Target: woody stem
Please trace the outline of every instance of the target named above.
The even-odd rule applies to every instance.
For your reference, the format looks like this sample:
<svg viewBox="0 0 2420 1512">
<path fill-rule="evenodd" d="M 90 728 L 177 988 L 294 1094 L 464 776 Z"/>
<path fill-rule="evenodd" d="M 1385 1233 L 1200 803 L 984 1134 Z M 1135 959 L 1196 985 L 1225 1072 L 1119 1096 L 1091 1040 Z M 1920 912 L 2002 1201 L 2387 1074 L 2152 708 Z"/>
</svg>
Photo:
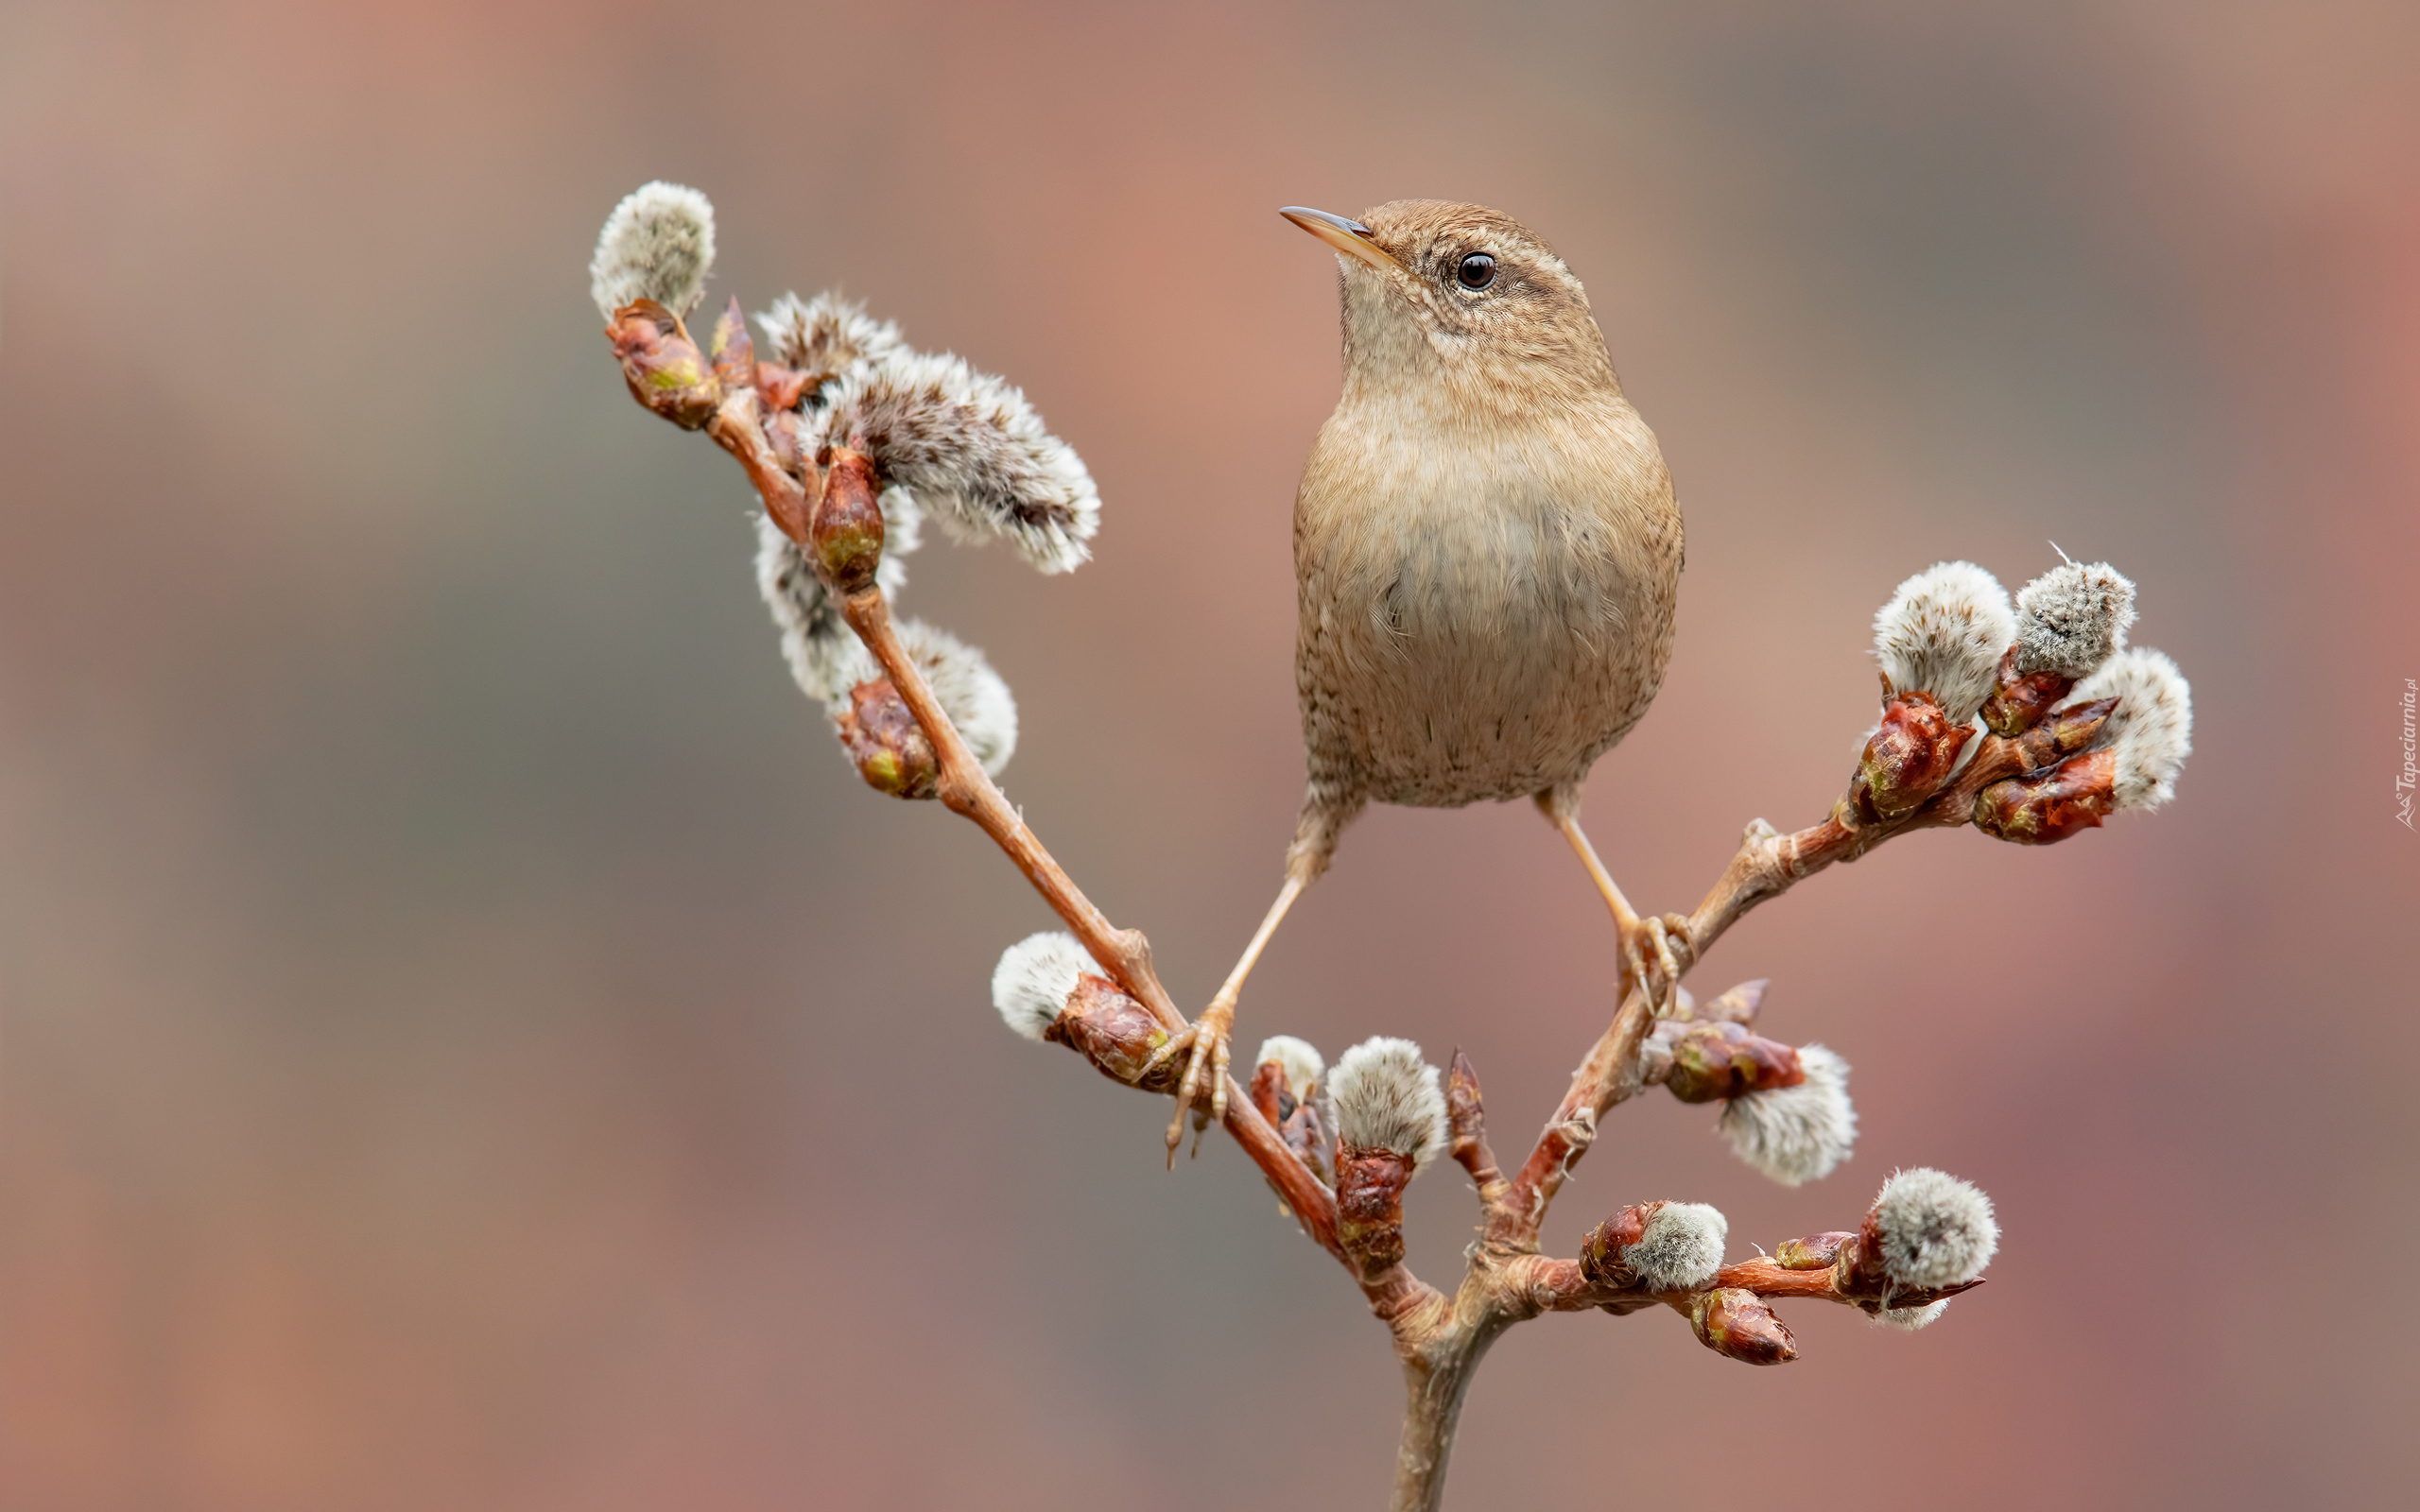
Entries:
<svg viewBox="0 0 2420 1512">
<path fill-rule="evenodd" d="M 1922 829 L 1957 827 L 1970 821 L 1977 794 L 1990 783 L 2042 765 L 2048 756 L 2031 733 L 2014 740 L 1988 735 L 1978 741 L 1973 757 L 1945 788 L 1902 819 L 1881 822 L 1865 821 L 1844 799 L 1825 820 L 1806 830 L 1783 835 L 1760 819 L 1751 824 L 1723 873 L 1686 921 L 1685 970 L 1696 964 L 1744 913 L 1836 862 L 1851 861 L 1896 834 Z M 1636 1091 L 1635 1063 L 1639 1043 L 1651 1027 L 1652 1006 L 1640 991 L 1628 990 L 1611 1024 L 1591 1047 L 1517 1177 L 1498 1215 L 1491 1215 L 1488 1237 L 1495 1242 L 1532 1248 L 1549 1205 L 1594 1140 L 1603 1113 Z"/>
<path fill-rule="evenodd" d="M 937 753 L 940 766 L 939 796 L 948 809 L 973 820 L 999 846 L 1110 976 L 1173 1034 L 1187 1026 L 1152 968 L 1149 943 L 1140 931 L 1116 928 L 1062 868 L 977 762 L 899 640 L 879 588 L 870 588 L 842 601 L 847 621 L 885 671 Z M 1244 1091 L 1230 1081 L 1224 1126 L 1263 1173 L 1314 1241 L 1340 1258 L 1334 1195 L 1285 1144 Z M 813 510 L 804 486 L 777 464 L 759 423 L 756 395 L 747 390 L 726 399 L 707 427 L 709 435 L 740 463 L 774 523 L 803 548 L 807 548 Z"/>
<path fill-rule="evenodd" d="M 934 747 L 940 762 L 939 797 L 948 809 L 973 820 L 997 844 L 1120 988 L 1142 1003 L 1171 1034 L 1186 1026 L 1151 966 L 1148 940 L 1139 931 L 1116 928 L 1064 872 L 974 757 L 895 633 L 881 591 L 871 588 L 845 600 L 844 615 L 893 683 Z M 1287 1146 L 1241 1089 L 1230 1081 L 1224 1127 L 1267 1177 L 1313 1239 L 1336 1254 L 1334 1196 Z"/>
</svg>

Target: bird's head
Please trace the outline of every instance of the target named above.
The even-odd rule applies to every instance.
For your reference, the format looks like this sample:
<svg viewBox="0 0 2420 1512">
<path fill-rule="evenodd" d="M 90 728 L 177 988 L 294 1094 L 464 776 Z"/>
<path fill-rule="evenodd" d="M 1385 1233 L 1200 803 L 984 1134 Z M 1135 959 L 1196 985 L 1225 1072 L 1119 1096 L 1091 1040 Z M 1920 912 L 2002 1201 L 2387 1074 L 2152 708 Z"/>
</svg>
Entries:
<svg viewBox="0 0 2420 1512">
<path fill-rule="evenodd" d="M 1340 271 L 1345 383 L 1369 396 L 1451 404 L 1457 410 L 1512 410 L 1619 388 L 1582 284 L 1546 242 L 1509 216 L 1485 207 L 1435 200 L 1397 200 L 1366 211 L 1358 220 L 1297 206 L 1280 214 L 1336 249 Z"/>
</svg>

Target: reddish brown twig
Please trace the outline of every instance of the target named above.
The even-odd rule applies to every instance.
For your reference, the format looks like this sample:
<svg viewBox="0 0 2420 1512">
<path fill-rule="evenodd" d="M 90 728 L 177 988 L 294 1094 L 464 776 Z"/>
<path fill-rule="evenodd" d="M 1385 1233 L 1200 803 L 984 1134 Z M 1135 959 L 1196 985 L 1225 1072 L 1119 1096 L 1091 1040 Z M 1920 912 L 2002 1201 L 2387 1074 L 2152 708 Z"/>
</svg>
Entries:
<svg viewBox="0 0 2420 1512">
<path fill-rule="evenodd" d="M 843 599 L 844 613 L 925 731 L 940 762 L 936 795 L 948 809 L 973 820 L 999 846 L 1115 982 L 1147 1007 L 1171 1033 L 1186 1023 L 1154 973 L 1148 940 L 1139 931 L 1116 928 L 1057 863 L 974 757 L 894 631 L 880 589 L 868 586 Z M 726 397 L 705 428 L 740 463 L 772 520 L 814 559 L 807 487 L 779 465 L 758 421 L 758 397 L 752 387 Z M 1311 1237 L 1340 1259 L 1334 1195 L 1287 1146 L 1240 1089 L 1231 1086 L 1224 1126 L 1267 1177 Z"/>
<path fill-rule="evenodd" d="M 1717 1269 L 1719 1234 L 1702 1269 L 1665 1271 L 1694 1289 L 1654 1290 L 1607 1255 L 1635 1254 L 1641 1216 L 1666 1205 L 1639 1204 L 1603 1224 L 1580 1261 L 1538 1254 L 1539 1226 L 1607 1110 L 1639 1088 L 1639 1046 L 1653 1023 L 1648 996 L 1632 990 L 1575 1073 L 1570 1088 L 1518 1172 L 1508 1179 L 1489 1144 L 1478 1074 L 1458 1048 L 1445 1079 L 1449 1149 L 1473 1181 L 1485 1222 L 1452 1297 L 1422 1281 L 1402 1263 L 1401 1196 L 1412 1172 L 1407 1157 L 1383 1149 L 1335 1148 L 1336 1192 L 1320 1177 L 1330 1130 L 1263 1076 L 1254 1096 L 1230 1082 L 1224 1125 L 1313 1239 L 1343 1263 L 1390 1332 L 1404 1367 L 1408 1395 L 1392 1504 L 1404 1512 L 1439 1506 L 1461 1405 L 1477 1366 L 1505 1328 L 1547 1312 L 1674 1310 L 1718 1354 L 1754 1364 L 1793 1359 L 1794 1343 L 1765 1299 L 1808 1297 L 1880 1312 L 1927 1306 L 1978 1282 L 1917 1292 L 1889 1285 L 1872 1229 L 1790 1241 L 1772 1256 Z M 884 545 L 879 480 L 868 457 L 843 449 L 809 455 L 796 413 L 805 376 L 756 360 L 735 302 L 714 328 L 710 367 L 677 316 L 645 301 L 618 312 L 608 333 L 638 402 L 685 428 L 702 428 L 741 464 L 774 524 L 800 547 L 884 675 L 858 686 L 841 724 L 872 782 L 900 797 L 932 797 L 982 828 L 1089 952 L 1102 975 L 1084 976 L 1045 1038 L 1073 1047 L 1115 1080 L 1165 1094 L 1171 1079 L 1144 1072 L 1152 1045 L 1187 1026 L 1156 974 L 1144 935 L 1115 926 L 1064 872 L 981 766 L 895 629 L 874 575 Z M 1847 794 L 1821 824 L 1786 835 L 1756 820 L 1695 913 L 1664 917 L 1680 973 L 1694 966 L 1745 912 L 1837 862 L 1850 861 L 1899 833 L 1970 823 L 1986 786 L 2045 768 L 2083 748 L 2109 705 L 2043 714 L 2050 696 L 2039 690 L 2006 702 L 2009 733 L 1970 737 L 1922 693 L 1894 696 Z M 1706 1097 L 1787 1086 L 1799 1073 L 1790 1048 L 1743 1038 L 1684 1095 Z M 1706 1014 L 1708 1023 L 1753 1017 L 1758 983 Z"/>
<path fill-rule="evenodd" d="M 1483 1211 L 1491 1216 L 1504 1205 L 1511 1190 L 1486 1137 L 1482 1098 L 1475 1068 L 1461 1050 L 1456 1047 L 1445 1079 L 1450 1153 L 1471 1177 Z"/>
<path fill-rule="evenodd" d="M 1995 782 L 2048 765 L 2087 743 L 2110 710 L 2095 704 L 2035 727 L 2014 739 L 1980 736 L 1967 764 L 1942 790 L 1903 817 L 1889 821 L 1863 816 L 1851 797 L 1842 798 L 1824 822 L 1792 833 L 1781 834 L 1761 819 L 1752 822 L 1723 873 L 1692 915 L 1668 920 L 1686 946 L 1685 969 L 1703 961 L 1715 943 L 1748 911 L 1836 863 L 1853 861 L 1889 838 L 1920 830 L 1961 826 L 1971 822 L 1977 794 Z M 1634 990 L 1575 1072 L 1571 1085 L 1511 1186 L 1501 1225 L 1491 1222 L 1490 1238 L 1513 1246 L 1532 1247 L 1547 1210 L 1574 1165 L 1586 1154 L 1604 1112 L 1637 1091 L 1636 1065 L 1639 1043 L 1652 1024 L 1647 998 Z"/>
<path fill-rule="evenodd" d="M 1955 1297 L 1985 1283 L 1981 1279 L 1952 1286 L 1930 1289 L 1902 1289 L 1888 1293 L 1861 1294 L 1844 1283 L 1830 1266 L 1812 1270 L 1791 1270 L 1771 1258 L 1761 1257 L 1721 1268 L 1718 1284 L 1751 1291 L 1761 1297 L 1815 1299 L 1848 1305 L 1871 1312 L 1885 1304 L 1892 1309 L 1916 1308 Z"/>
<path fill-rule="evenodd" d="M 942 765 L 937 793 L 945 807 L 973 820 L 1000 847 L 1114 980 L 1141 1002 L 1172 1032 L 1186 1023 L 1155 974 L 1147 939 L 1140 931 L 1116 928 L 1064 872 L 975 759 L 892 630 L 886 603 L 879 589 L 868 589 L 845 600 L 845 617 L 886 671 L 934 746 Z M 1315 1240 L 1339 1256 L 1333 1194 L 1295 1158 L 1240 1089 L 1231 1086 L 1224 1126 L 1260 1169 Z"/>
<path fill-rule="evenodd" d="M 1783 1295 L 1849 1302 L 1831 1271 L 1788 1271 L 1767 1261 L 1727 1268 L 1710 1292 L 1664 1294 L 1592 1282 L 1577 1263 L 1535 1254 L 1537 1231 L 1554 1194 L 1593 1139 L 1598 1118 L 1634 1089 L 1637 1044 L 1651 1022 L 1646 998 L 1634 991 L 1576 1074 L 1572 1088 L 1516 1177 L 1506 1178 L 1487 1141 L 1479 1082 L 1468 1058 L 1457 1050 L 1446 1081 L 1451 1154 L 1473 1179 L 1485 1219 L 1481 1243 L 1472 1246 L 1461 1284 L 1451 1298 L 1415 1277 L 1401 1261 L 1400 1194 L 1408 1170 L 1363 1173 L 1350 1244 L 1340 1229 L 1338 1197 L 1295 1153 L 1244 1089 L 1231 1084 L 1224 1125 L 1315 1241 L 1344 1263 L 1393 1339 L 1406 1372 L 1408 1397 L 1392 1505 L 1403 1510 L 1439 1507 L 1461 1405 L 1478 1362 L 1506 1327 L 1549 1311 L 1602 1310 L 1618 1315 L 1663 1303 L 1689 1319 L 1702 1341 L 1731 1357 L 1773 1364 L 1792 1357 L 1787 1330 L 1754 1298 Z M 842 599 L 844 614 L 925 735 L 939 763 L 934 796 L 990 834 L 1114 982 L 1170 1034 L 1186 1024 L 1155 974 L 1144 935 L 1114 926 L 1055 861 L 966 747 L 893 627 L 880 589 L 865 585 Z M 1834 862 L 1851 859 L 1900 831 L 1965 823 L 1976 793 L 1992 781 L 2042 765 L 2041 740 L 1985 738 L 1958 780 L 1908 816 L 1890 822 L 1861 817 L 1848 799 L 1823 824 L 1789 836 L 1754 824 L 1720 879 L 1694 915 L 1669 920 L 1692 966 L 1744 912 Z M 744 468 L 772 520 L 817 561 L 811 539 L 816 501 L 765 437 L 755 390 L 728 396 L 705 428 Z M 802 458 L 819 497 L 831 474 Z"/>
</svg>

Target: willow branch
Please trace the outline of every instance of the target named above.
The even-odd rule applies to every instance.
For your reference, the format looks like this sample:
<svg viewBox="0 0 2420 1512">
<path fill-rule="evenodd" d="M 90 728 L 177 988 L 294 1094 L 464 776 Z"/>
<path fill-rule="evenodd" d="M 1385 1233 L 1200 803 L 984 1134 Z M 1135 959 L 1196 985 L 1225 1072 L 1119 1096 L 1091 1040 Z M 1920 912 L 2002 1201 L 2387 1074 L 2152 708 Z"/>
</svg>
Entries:
<svg viewBox="0 0 2420 1512">
<path fill-rule="evenodd" d="M 1508 1263 L 1503 1273 L 1508 1299 L 1527 1309 L 1529 1314 L 1604 1309 L 1622 1314 L 1662 1302 L 1685 1313 L 1691 1291 L 1655 1292 L 1638 1285 L 1607 1287 L 1588 1279 L 1578 1261 L 1527 1254 Z M 1875 1298 L 1843 1289 L 1833 1268 L 1788 1269 L 1771 1258 L 1761 1257 L 1721 1268 L 1714 1286 L 1743 1289 L 1761 1297 L 1823 1300 L 1870 1310 Z M 1918 1307 L 1955 1297 L 1984 1283 L 1981 1279 L 1938 1289 L 1901 1289 L 1888 1298 L 1893 1308 Z"/>
<path fill-rule="evenodd" d="M 1954 722 L 1933 691 L 1894 691 L 1893 680 L 1938 680 L 1915 651 L 1941 652 L 1927 614 L 1979 629 L 2007 619 L 2006 593 L 1979 569 L 1958 562 L 1911 577 L 1886 611 L 1884 712 L 1846 794 L 1819 825 L 1786 834 L 1756 819 L 1694 913 L 1661 916 L 1660 977 L 1650 978 L 1626 938 L 1628 987 L 1528 1157 L 1509 1178 L 1489 1142 L 1478 1074 L 1458 1047 L 1444 1079 L 1447 1148 L 1472 1180 L 1484 1222 L 1450 1297 L 1403 1264 L 1403 1194 L 1434 1138 L 1434 1104 L 1422 1100 L 1420 1138 L 1350 1142 L 1288 1056 L 1257 1069 L 1253 1092 L 1227 1079 L 1223 1125 L 1310 1237 L 1344 1265 L 1392 1338 L 1408 1388 L 1392 1503 L 1398 1512 L 1438 1512 L 1460 1413 L 1474 1371 L 1505 1329 L 1544 1314 L 1671 1308 L 1715 1353 L 1757 1366 L 1796 1358 L 1790 1332 L 1763 1298 L 1817 1298 L 1880 1315 L 1925 1308 L 1974 1286 L 1998 1238 L 1983 1194 L 1936 1170 L 1903 1171 L 1887 1183 L 1858 1229 L 1787 1240 L 1770 1256 L 1721 1267 L 1726 1225 L 1710 1207 L 1664 1201 L 1632 1204 L 1592 1229 L 1576 1260 L 1538 1252 L 1543 1219 L 1610 1109 L 1643 1085 L 1640 1053 L 1663 1000 L 1747 911 L 1906 831 L 1974 824 L 1998 837 L 2044 844 L 2096 823 L 2148 782 L 2162 797 L 2186 748 L 2189 696 L 2170 664 L 2150 652 L 2118 686 L 2159 713 L 2135 742 L 2167 740 L 2166 753 L 2086 748 L 2120 697 L 2060 705 L 2084 665 L 2106 660 L 2131 615 L 2132 586 L 2107 566 L 2066 564 L 2019 596 L 2030 619 L 2002 655 L 1974 725 Z M 904 640 L 878 583 L 885 540 L 882 457 L 908 483 L 909 454 L 867 438 L 898 433 L 885 406 L 901 404 L 956 437 L 956 467 L 976 470 L 1034 418 L 996 381 L 961 371 L 939 387 L 892 372 L 883 400 L 844 386 L 831 411 L 809 422 L 806 392 L 834 375 L 757 362 L 735 298 L 701 351 L 678 313 L 695 306 L 702 265 L 685 272 L 682 247 L 710 245 L 711 211 L 694 191 L 654 183 L 616 207 L 591 274 L 626 383 L 640 405 L 686 430 L 704 429 L 745 471 L 773 524 L 799 548 L 820 589 L 790 576 L 786 558 L 769 590 L 779 620 L 826 657 L 832 603 L 881 669 L 832 706 L 843 743 L 870 785 L 903 798 L 933 798 L 986 833 L 1070 931 L 1097 970 L 1082 970 L 1063 936 L 1025 942 L 1003 958 L 1001 984 L 1047 967 L 1042 989 L 994 985 L 1000 1010 L 1022 1034 L 1070 1047 L 1114 1081 L 1154 1094 L 1177 1090 L 1159 1051 L 1190 1026 L 1159 979 L 1144 935 L 1115 926 L 1065 872 L 995 784 L 933 691 L 912 621 Z M 1655 1074 L 1686 1101 L 1773 1091 L 1805 1073 L 1789 1048 L 1743 1036 L 1759 993 L 1708 1005 Z M 1056 525 L 995 519 L 1047 571 L 1080 560 L 1098 507 L 1088 489 L 1022 501 L 1066 515 Z M 818 305 L 838 324 L 797 350 L 860 342 L 848 307 Z M 1033 466 L 1084 474 L 1064 444 L 1044 436 Z M 1730 1069 L 1673 1081 L 1713 1040 Z M 801 681 L 825 696 L 828 668 L 801 665 Z M 1968 644 L 1957 675 L 1979 676 Z"/>
<path fill-rule="evenodd" d="M 1791 833 L 1780 833 L 1761 819 L 1751 822 L 1724 872 L 1692 914 L 1666 918 L 1680 945 L 1683 972 L 1702 961 L 1715 943 L 1749 910 L 1837 863 L 1853 861 L 1894 835 L 1926 829 L 1953 828 L 1970 822 L 1977 794 L 1992 783 L 2059 759 L 2052 730 L 2041 726 L 2011 740 L 1986 734 L 1976 742 L 1973 757 L 1943 790 L 1906 816 L 1888 823 L 1865 819 L 1845 797 L 1822 823 Z M 1590 1049 L 1511 1188 L 1499 1217 L 1491 1215 L 1490 1241 L 1514 1247 L 1534 1248 L 1546 1212 L 1573 1168 L 1593 1143 L 1603 1113 L 1639 1090 L 1635 1068 L 1639 1044 L 1653 1024 L 1646 994 L 1634 988 L 1624 998 L 1612 1022 Z"/>
<path fill-rule="evenodd" d="M 877 588 L 843 599 L 845 618 L 882 667 L 934 748 L 940 766 L 938 796 L 948 809 L 974 821 L 995 842 L 1115 982 L 1148 1009 L 1169 1033 L 1180 1031 L 1187 1022 L 1157 977 L 1143 933 L 1115 926 L 1057 863 L 972 754 L 893 629 L 886 601 Z M 1312 1239 L 1340 1260 L 1334 1194 L 1285 1144 L 1242 1090 L 1231 1081 L 1223 1125 L 1276 1190 Z M 754 391 L 742 390 L 726 397 L 706 427 L 711 437 L 741 464 L 773 522 L 804 549 L 809 547 L 810 507 L 806 487 L 779 464 L 762 432 Z"/>
<path fill-rule="evenodd" d="M 1723 1267 L 1718 1276 L 1717 1286 L 1741 1288 L 1765 1297 L 1809 1298 L 1833 1302 L 1871 1311 L 1877 1299 L 1844 1286 L 1831 1266 L 1810 1270 L 1787 1268 L 1769 1257 L 1761 1257 Z M 1899 1289 L 1888 1294 L 1888 1305 L 1894 1309 L 1921 1307 L 1957 1296 L 1985 1283 L 1981 1278 L 1959 1284 L 1932 1289 Z"/>
<path fill-rule="evenodd" d="M 1118 986 L 1142 1003 L 1171 1034 L 1186 1025 L 1153 970 L 1148 941 L 1140 931 L 1116 928 L 1062 868 L 974 757 L 892 628 L 886 601 L 878 589 L 869 589 L 843 601 L 846 619 L 876 658 L 931 742 L 940 763 L 939 798 L 945 807 L 972 820 L 999 846 Z M 1232 1077 L 1223 1126 L 1263 1172 L 1315 1241 L 1341 1258 L 1336 1236 L 1335 1196 L 1288 1147 Z"/>
</svg>

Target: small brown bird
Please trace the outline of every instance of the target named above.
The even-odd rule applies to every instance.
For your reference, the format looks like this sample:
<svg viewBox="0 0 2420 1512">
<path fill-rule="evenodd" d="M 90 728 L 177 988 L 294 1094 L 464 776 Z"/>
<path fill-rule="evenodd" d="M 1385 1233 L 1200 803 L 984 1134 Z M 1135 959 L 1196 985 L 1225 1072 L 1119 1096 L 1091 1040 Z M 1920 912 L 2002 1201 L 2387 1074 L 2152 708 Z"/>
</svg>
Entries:
<svg viewBox="0 0 2420 1512">
<path fill-rule="evenodd" d="M 1167 1142 L 1172 1160 L 1188 1108 L 1223 1115 L 1234 1012 L 1244 981 L 1294 899 L 1327 868 L 1341 831 L 1369 800 L 1437 808 L 1530 796 L 1579 853 L 1620 929 L 1625 990 L 1659 968 L 1664 987 L 1678 981 L 1672 942 L 1661 921 L 1634 912 L 1576 824 L 1580 789 L 1594 762 L 1633 729 L 1657 692 L 1669 658 L 1685 540 L 1669 477 L 1653 436 L 1623 394 L 1582 284 L 1545 242 L 1509 216 L 1481 207 L 1428 199 L 1384 203 L 1356 220 L 1296 206 L 1280 214 L 1338 250 L 1342 301 L 1343 389 L 1305 467 L 1296 501 L 1297 678 L 1309 783 L 1280 894 L 1229 979 L 1199 1020 L 1159 1053 L 1189 1057 Z"/>
</svg>

